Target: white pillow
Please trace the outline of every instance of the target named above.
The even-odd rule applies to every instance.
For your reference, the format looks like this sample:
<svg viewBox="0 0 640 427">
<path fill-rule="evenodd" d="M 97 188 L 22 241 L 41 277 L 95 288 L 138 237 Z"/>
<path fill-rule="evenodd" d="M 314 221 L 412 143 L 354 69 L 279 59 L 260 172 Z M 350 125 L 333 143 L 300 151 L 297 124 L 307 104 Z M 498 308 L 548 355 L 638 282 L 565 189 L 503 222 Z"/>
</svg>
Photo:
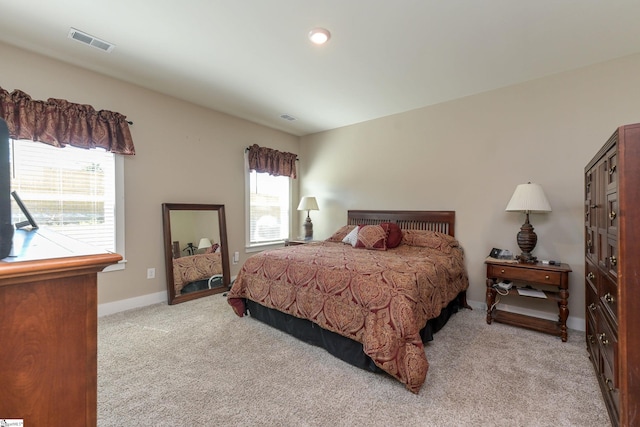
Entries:
<svg viewBox="0 0 640 427">
<path fill-rule="evenodd" d="M 355 247 L 357 242 L 358 236 L 358 232 L 359 226 L 357 226 L 349 233 L 348 233 L 342 241 L 343 243 L 347 243 L 353 245 L 351 246 Z"/>
</svg>

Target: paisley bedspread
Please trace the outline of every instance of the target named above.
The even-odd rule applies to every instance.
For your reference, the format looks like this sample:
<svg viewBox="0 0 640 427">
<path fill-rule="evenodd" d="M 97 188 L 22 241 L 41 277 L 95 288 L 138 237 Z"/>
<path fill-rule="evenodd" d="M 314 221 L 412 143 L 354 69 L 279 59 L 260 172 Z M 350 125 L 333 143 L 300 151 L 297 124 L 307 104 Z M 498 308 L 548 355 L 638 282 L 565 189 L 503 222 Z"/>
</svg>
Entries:
<svg viewBox="0 0 640 427">
<path fill-rule="evenodd" d="M 419 332 L 426 324 L 427 320 L 438 316 L 443 308 L 468 286 L 468 278 L 464 264 L 463 252 L 455 239 L 447 235 L 423 231 L 414 234 L 406 233 L 399 247 L 383 251 L 355 248 L 348 244 L 325 241 L 265 251 L 249 258 L 243 266 L 228 296 L 228 301 L 238 316 L 244 316 L 244 298 L 300 318 L 306 318 L 324 328 L 362 343 L 365 353 L 382 369 L 403 383 L 411 391 L 417 394 L 425 380 L 429 366 Z"/>
<path fill-rule="evenodd" d="M 182 257 L 173 259 L 173 274 L 175 291 L 176 295 L 180 295 L 183 287 L 192 282 L 209 278 L 214 275 L 223 273 L 221 257 L 221 253 L 211 253 L 209 254 L 200 254 Z"/>
</svg>

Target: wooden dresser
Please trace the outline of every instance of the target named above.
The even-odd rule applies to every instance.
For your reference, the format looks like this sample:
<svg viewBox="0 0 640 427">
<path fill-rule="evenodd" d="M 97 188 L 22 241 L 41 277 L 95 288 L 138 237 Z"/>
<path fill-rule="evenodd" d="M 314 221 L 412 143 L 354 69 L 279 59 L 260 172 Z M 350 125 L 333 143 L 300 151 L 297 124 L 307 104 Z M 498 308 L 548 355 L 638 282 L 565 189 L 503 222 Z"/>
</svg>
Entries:
<svg viewBox="0 0 640 427">
<path fill-rule="evenodd" d="M 619 127 L 585 168 L 585 268 L 586 334 L 587 348 L 595 369 L 607 408 L 613 425 L 640 426 L 640 156 L 640 123 Z"/>
<path fill-rule="evenodd" d="M 17 230 L 14 239 L 19 254 L 0 260 L 0 380 L 0 419 L 22 419 L 25 426 L 95 426 L 97 421 L 97 272 L 122 259 L 120 255 L 102 251 L 56 234 L 42 230 L 27 231 Z"/>
</svg>

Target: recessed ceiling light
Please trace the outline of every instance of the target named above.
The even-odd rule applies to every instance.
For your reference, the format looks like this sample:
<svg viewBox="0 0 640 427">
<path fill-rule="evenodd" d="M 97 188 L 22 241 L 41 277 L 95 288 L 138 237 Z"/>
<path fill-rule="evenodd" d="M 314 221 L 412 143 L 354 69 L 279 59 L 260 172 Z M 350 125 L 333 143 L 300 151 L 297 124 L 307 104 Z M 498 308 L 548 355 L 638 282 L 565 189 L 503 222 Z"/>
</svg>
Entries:
<svg viewBox="0 0 640 427">
<path fill-rule="evenodd" d="M 312 43 L 319 45 L 326 43 L 330 38 L 331 34 L 327 29 L 321 28 L 315 28 L 310 31 L 308 36 Z"/>
</svg>

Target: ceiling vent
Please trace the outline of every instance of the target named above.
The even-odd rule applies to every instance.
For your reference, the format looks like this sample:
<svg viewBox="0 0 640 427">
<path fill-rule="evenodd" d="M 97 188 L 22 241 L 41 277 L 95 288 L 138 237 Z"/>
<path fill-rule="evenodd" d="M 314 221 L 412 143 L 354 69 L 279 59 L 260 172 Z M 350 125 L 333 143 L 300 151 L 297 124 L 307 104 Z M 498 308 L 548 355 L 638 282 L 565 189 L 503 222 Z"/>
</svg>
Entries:
<svg viewBox="0 0 640 427">
<path fill-rule="evenodd" d="M 295 121 L 296 119 L 296 118 L 290 115 L 286 114 L 282 114 L 280 117 L 283 119 L 290 121 Z"/>
<path fill-rule="evenodd" d="M 71 27 L 69 32 L 68 37 L 79 42 L 109 53 L 115 48 L 115 45 L 111 43 L 105 41 L 92 36 L 88 34 Z"/>
</svg>

